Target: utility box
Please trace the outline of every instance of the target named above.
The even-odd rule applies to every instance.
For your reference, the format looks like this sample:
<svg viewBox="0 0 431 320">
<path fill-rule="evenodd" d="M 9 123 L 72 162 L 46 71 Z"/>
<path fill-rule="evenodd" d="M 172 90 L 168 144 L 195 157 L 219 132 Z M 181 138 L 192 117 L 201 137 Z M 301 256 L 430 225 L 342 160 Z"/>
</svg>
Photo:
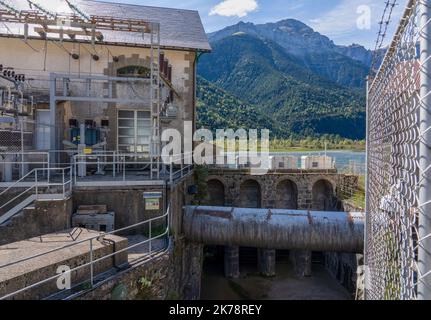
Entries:
<svg viewBox="0 0 431 320">
<path fill-rule="evenodd" d="M 298 169 L 298 157 L 292 156 L 275 156 L 271 157 L 271 169 L 274 170 L 287 170 Z"/>
<path fill-rule="evenodd" d="M 322 156 L 318 155 L 320 156 L 303 156 L 301 159 L 301 168 L 305 170 L 325 170 L 334 169 L 335 165 L 333 161 L 333 158 L 328 156 Z"/>
<path fill-rule="evenodd" d="M 77 211 L 72 217 L 72 227 L 79 227 L 102 232 L 110 232 L 115 230 L 115 212 L 107 212 L 107 206 L 80 206 Z"/>
</svg>

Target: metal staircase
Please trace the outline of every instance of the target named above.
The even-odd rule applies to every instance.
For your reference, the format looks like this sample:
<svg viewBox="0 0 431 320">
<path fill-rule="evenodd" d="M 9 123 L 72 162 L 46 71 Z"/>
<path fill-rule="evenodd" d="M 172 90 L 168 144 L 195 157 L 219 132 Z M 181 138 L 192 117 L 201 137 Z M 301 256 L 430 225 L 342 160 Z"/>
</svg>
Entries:
<svg viewBox="0 0 431 320">
<path fill-rule="evenodd" d="M 0 199 L 5 198 L 5 202 L 0 202 L 0 225 L 1 225 L 8 221 L 36 200 L 49 200 L 53 201 L 58 200 L 63 200 L 70 196 L 72 189 L 72 167 L 66 168 L 40 168 L 34 169 L 17 181 L 12 184 L 0 193 Z M 10 199 L 6 199 L 6 195 L 15 193 L 13 192 L 19 193 Z"/>
</svg>

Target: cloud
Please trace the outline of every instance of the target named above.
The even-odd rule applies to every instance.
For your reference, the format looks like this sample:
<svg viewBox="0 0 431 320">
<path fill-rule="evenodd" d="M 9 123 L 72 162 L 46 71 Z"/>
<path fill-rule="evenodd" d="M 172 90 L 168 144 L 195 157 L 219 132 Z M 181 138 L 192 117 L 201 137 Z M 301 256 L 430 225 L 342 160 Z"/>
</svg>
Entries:
<svg viewBox="0 0 431 320">
<path fill-rule="evenodd" d="M 384 8 L 384 2 L 377 2 L 374 0 L 342 0 L 334 7 L 320 17 L 315 19 L 311 19 L 307 22 L 317 31 L 328 36 L 333 40 L 338 41 L 343 41 L 362 33 L 371 39 L 370 43 L 375 41 L 378 24 Z M 366 7 L 370 8 L 371 18 L 371 29 L 362 29 L 358 28 L 358 19 L 361 15 L 359 8 L 364 8 Z M 405 8 L 404 3 L 407 0 L 401 0 L 395 8 L 392 16 L 392 20 L 390 25 L 390 29 L 394 28 L 398 23 L 399 17 Z"/>
<path fill-rule="evenodd" d="M 236 16 L 241 18 L 247 16 L 247 14 L 254 11 L 258 9 L 258 4 L 256 0 L 224 0 L 212 8 L 209 15 L 218 15 L 222 16 L 231 17 Z"/>
</svg>

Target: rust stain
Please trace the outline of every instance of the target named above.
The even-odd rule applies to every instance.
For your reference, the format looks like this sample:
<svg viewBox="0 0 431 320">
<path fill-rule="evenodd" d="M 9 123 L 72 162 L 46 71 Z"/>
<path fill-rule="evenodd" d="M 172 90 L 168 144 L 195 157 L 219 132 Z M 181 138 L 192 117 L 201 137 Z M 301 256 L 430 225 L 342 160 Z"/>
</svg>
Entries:
<svg viewBox="0 0 431 320">
<path fill-rule="evenodd" d="M 269 221 L 272 217 L 272 213 L 271 209 L 268 209 L 268 214 L 266 220 Z"/>
<path fill-rule="evenodd" d="M 310 211 L 307 211 L 307 216 L 309 224 L 312 225 L 313 223 L 313 219 Z"/>
<path fill-rule="evenodd" d="M 348 213 L 347 211 L 347 219 L 350 227 L 353 228 L 354 224 L 354 218 L 349 211 Z"/>
<path fill-rule="evenodd" d="M 194 213 L 197 216 L 208 216 L 231 220 L 233 217 L 232 212 L 230 212 L 214 210 L 208 211 L 210 210 L 204 210 L 197 208 Z"/>
</svg>

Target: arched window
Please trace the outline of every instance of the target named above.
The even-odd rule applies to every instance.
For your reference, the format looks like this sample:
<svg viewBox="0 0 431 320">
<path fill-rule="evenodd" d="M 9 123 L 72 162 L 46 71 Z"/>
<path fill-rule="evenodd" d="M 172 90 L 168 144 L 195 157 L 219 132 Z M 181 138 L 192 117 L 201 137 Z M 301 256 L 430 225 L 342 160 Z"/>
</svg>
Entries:
<svg viewBox="0 0 431 320">
<path fill-rule="evenodd" d="M 318 180 L 314 185 L 312 191 L 312 210 L 321 211 L 326 211 L 335 210 L 337 204 L 333 190 L 333 188 L 330 182 L 326 180 Z"/>
<path fill-rule="evenodd" d="M 211 180 L 207 182 L 208 196 L 208 205 L 215 206 L 225 206 L 225 188 L 223 184 L 223 183 L 218 180 Z"/>
<path fill-rule="evenodd" d="M 276 208 L 281 209 L 289 209 L 296 210 L 298 207 L 298 191 L 297 187 L 295 183 L 289 180 L 281 181 L 277 186 L 276 191 Z"/>
<path fill-rule="evenodd" d="M 261 190 L 260 186 L 258 182 L 254 180 L 248 180 L 241 184 L 240 189 L 240 197 L 239 201 L 240 203 L 240 207 L 247 208 L 261 208 Z"/>
<path fill-rule="evenodd" d="M 131 65 L 133 66 L 128 66 L 120 68 L 117 71 L 117 76 L 120 77 L 127 77 L 132 78 L 130 77 L 145 78 L 150 78 L 151 76 L 151 71 L 149 68 L 142 66 L 137 66 Z"/>
</svg>

